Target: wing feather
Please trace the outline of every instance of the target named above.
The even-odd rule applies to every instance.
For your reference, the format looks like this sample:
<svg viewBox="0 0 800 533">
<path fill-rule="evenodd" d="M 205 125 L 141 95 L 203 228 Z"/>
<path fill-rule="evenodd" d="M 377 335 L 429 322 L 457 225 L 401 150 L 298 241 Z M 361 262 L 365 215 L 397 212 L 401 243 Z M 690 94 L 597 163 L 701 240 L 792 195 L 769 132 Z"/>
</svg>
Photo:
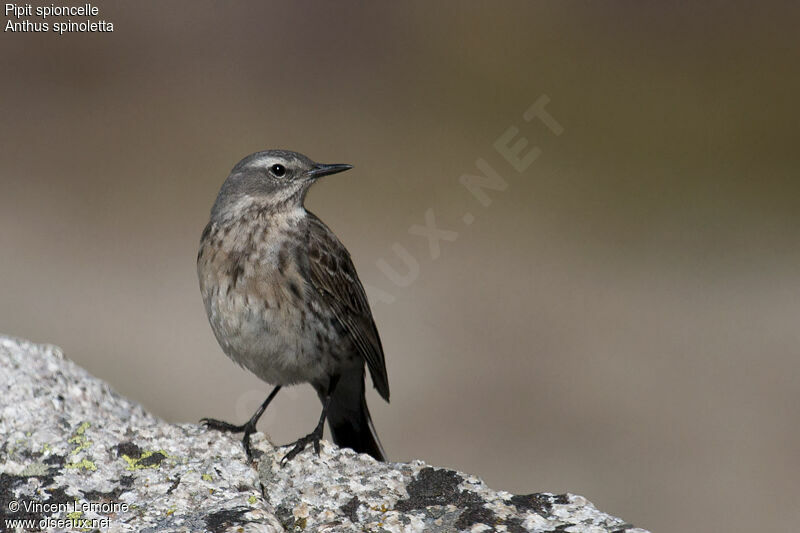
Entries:
<svg viewBox="0 0 800 533">
<path fill-rule="evenodd" d="M 307 238 L 310 280 L 325 305 L 332 310 L 340 324 L 344 327 L 367 364 L 375 387 L 384 399 L 389 400 L 389 387 L 384 355 L 379 335 L 373 319 L 367 298 L 348 251 L 328 227 L 318 218 L 309 212 Z"/>
</svg>

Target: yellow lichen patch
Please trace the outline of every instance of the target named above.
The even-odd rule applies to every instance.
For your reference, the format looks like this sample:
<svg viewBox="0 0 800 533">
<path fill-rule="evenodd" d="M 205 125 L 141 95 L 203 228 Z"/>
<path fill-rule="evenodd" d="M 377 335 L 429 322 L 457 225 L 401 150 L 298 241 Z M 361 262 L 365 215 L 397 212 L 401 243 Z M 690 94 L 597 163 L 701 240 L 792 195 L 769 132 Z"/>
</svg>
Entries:
<svg viewBox="0 0 800 533">
<path fill-rule="evenodd" d="M 70 455 L 74 455 L 91 446 L 92 442 L 87 439 L 85 435 L 85 431 L 91 424 L 87 420 L 78 427 L 73 436 L 68 439 L 68 443 L 75 444 L 76 446 L 70 453 Z"/>
<path fill-rule="evenodd" d="M 255 495 L 251 495 L 247 500 L 251 505 L 256 503 L 258 500 L 258 499 Z"/>
<path fill-rule="evenodd" d="M 91 521 L 86 518 L 82 518 L 83 512 L 81 511 L 75 511 L 67 514 L 67 518 L 72 521 L 72 527 L 79 527 L 81 531 L 91 531 Z"/>
<path fill-rule="evenodd" d="M 91 461 L 85 458 L 78 462 L 67 463 L 64 468 L 73 469 L 79 469 L 77 470 L 83 469 L 87 470 L 96 471 L 97 469 L 96 465 Z"/>
<path fill-rule="evenodd" d="M 149 450 L 144 452 L 137 458 L 133 458 L 126 454 L 120 455 L 128 464 L 126 470 L 132 471 L 147 468 L 158 468 L 163 460 L 170 457 L 165 450 Z M 163 456 L 159 459 L 155 457 L 158 454 Z"/>
<path fill-rule="evenodd" d="M 69 442 L 72 442 L 75 437 L 84 435 L 87 428 L 91 427 L 91 423 L 87 421 L 85 421 L 78 427 L 75 433 L 75 436 L 70 439 Z"/>
<path fill-rule="evenodd" d="M 209 474 L 202 474 L 201 477 L 204 481 L 208 481 L 209 482 L 213 480 L 213 477 Z"/>
<path fill-rule="evenodd" d="M 86 449 L 93 443 L 90 441 L 83 441 L 75 448 L 70 452 L 70 455 L 74 455 L 85 449 Z"/>
</svg>

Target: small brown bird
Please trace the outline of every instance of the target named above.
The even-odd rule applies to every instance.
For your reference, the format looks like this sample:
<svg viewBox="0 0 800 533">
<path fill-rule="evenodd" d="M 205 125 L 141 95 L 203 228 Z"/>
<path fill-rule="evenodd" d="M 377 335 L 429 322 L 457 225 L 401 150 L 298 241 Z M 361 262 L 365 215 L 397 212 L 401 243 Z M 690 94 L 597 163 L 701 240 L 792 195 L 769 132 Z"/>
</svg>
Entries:
<svg viewBox="0 0 800 533">
<path fill-rule="evenodd" d="M 289 461 L 311 443 L 318 454 L 326 417 L 335 443 L 384 461 L 386 457 L 373 426 L 365 399 L 365 361 L 378 394 L 389 401 L 389 387 L 382 346 L 365 293 L 347 249 L 323 222 L 303 206 L 307 191 L 318 178 L 353 168 L 343 164 L 318 164 L 298 152 L 271 150 L 253 153 L 240 161 L 223 184 L 212 209 L 210 220 L 202 235 L 197 263 L 201 292 L 211 327 L 223 351 L 233 360 L 275 387 L 249 421 L 240 426 L 212 419 L 201 420 L 208 428 L 244 433 L 243 444 L 250 457 L 249 439 L 266 407 L 283 386 L 310 382 L 322 402 L 322 412 L 316 428 L 308 435 L 297 440 L 282 460 Z"/>
</svg>

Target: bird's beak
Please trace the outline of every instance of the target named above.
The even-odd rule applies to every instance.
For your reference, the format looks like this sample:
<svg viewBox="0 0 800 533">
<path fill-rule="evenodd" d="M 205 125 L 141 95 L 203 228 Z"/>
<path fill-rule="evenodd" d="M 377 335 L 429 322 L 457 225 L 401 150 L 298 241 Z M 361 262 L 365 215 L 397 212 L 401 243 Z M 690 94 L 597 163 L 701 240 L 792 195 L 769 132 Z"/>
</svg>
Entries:
<svg viewBox="0 0 800 533">
<path fill-rule="evenodd" d="M 337 173 L 345 171 L 351 169 L 353 165 L 345 164 L 316 164 L 314 168 L 308 172 L 309 176 L 315 179 L 320 177 Z"/>
</svg>

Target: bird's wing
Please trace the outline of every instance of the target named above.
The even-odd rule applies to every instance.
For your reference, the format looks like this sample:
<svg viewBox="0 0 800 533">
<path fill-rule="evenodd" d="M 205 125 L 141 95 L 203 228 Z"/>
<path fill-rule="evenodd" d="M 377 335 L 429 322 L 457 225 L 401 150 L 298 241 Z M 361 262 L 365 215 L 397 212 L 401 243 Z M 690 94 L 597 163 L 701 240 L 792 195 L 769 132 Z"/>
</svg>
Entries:
<svg viewBox="0 0 800 533">
<path fill-rule="evenodd" d="M 384 399 L 389 400 L 389 386 L 383 350 L 377 329 L 374 322 L 364 289 L 358 277 L 348 251 L 328 227 L 313 214 L 309 213 L 307 239 L 310 277 L 311 283 L 326 305 L 333 311 L 336 317 L 352 338 L 359 352 L 366 361 L 375 387 Z"/>
</svg>

